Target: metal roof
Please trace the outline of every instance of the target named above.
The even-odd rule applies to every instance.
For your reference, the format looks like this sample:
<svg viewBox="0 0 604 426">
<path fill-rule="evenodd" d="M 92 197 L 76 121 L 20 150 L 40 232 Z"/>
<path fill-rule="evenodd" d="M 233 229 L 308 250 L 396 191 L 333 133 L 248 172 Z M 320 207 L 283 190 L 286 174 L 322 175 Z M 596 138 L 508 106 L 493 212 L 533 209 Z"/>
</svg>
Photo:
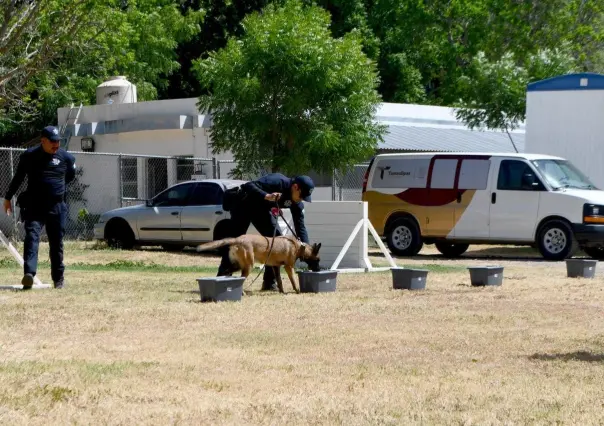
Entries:
<svg viewBox="0 0 604 426">
<path fill-rule="evenodd" d="M 515 151 L 507 133 L 499 131 L 476 130 L 419 126 L 404 126 L 390 125 L 387 132 L 384 136 L 384 142 L 379 142 L 378 150 L 417 151 L 468 152 L 507 152 L 514 153 Z M 520 154 L 525 151 L 525 134 L 509 132 Z"/>
<path fill-rule="evenodd" d="M 595 73 L 578 73 L 576 74 L 566 74 L 531 83 L 527 85 L 527 92 L 548 91 L 567 91 L 590 90 L 604 90 L 604 75 Z"/>
</svg>

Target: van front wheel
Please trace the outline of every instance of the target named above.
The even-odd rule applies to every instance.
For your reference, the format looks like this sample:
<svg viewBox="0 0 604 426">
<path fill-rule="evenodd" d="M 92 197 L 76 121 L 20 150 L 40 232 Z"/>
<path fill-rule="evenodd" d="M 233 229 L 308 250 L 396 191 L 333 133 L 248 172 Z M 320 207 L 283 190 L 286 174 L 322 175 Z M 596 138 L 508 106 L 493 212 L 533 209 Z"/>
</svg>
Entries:
<svg viewBox="0 0 604 426">
<path fill-rule="evenodd" d="M 540 252 L 545 259 L 550 260 L 563 260 L 572 256 L 575 249 L 575 239 L 571 228 L 566 222 L 559 220 L 553 220 L 543 225 L 538 234 L 537 241 Z"/>
<path fill-rule="evenodd" d="M 389 227 L 389 231 L 386 238 L 387 244 L 393 255 L 400 256 L 415 256 L 421 251 L 423 244 L 419 228 L 415 222 L 409 218 L 401 217 L 403 218 L 396 219 Z"/>
</svg>

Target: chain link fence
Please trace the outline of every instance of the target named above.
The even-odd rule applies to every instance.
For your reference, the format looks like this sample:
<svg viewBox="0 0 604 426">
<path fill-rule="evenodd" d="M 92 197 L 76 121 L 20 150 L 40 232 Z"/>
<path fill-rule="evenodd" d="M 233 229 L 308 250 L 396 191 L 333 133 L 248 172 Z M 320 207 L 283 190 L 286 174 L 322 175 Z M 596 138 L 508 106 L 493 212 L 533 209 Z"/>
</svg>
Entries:
<svg viewBox="0 0 604 426">
<path fill-rule="evenodd" d="M 141 204 L 174 184 L 190 180 L 217 179 L 228 179 L 236 164 L 235 160 L 220 160 L 212 158 L 177 157 L 125 154 L 76 152 L 70 151 L 76 160 L 77 169 L 75 180 L 68 185 L 66 200 L 68 213 L 65 240 L 91 240 L 93 236 L 93 228 L 102 213 L 117 208 Z M 331 186 L 331 197 L 329 193 L 329 186 L 321 189 L 327 190 L 325 199 L 337 201 L 361 201 L 363 179 L 369 163 L 357 164 L 347 171 L 334 171 Z M 2 198 L 6 193 L 11 181 L 16 172 L 20 157 L 24 149 L 0 147 L 0 189 Z M 13 199 L 13 215 L 9 217 L 0 212 L 0 229 L 10 238 L 21 241 L 24 237 L 23 225 L 19 219 L 19 209 L 15 205 L 16 198 L 28 185 L 24 182 Z M 45 231 L 41 237 L 46 239 Z"/>
<path fill-rule="evenodd" d="M 230 174 L 232 170 L 236 167 L 236 162 L 233 160 L 217 160 L 217 166 L 216 179 L 229 179 L 231 178 Z"/>
<path fill-rule="evenodd" d="M 70 152 L 75 157 L 77 166 L 75 179 L 67 187 L 66 203 L 68 208 L 65 240 L 89 240 L 93 238 L 93 228 L 101 214 L 112 209 L 143 203 L 174 184 L 185 181 L 215 178 L 218 172 L 218 160 L 211 158 L 175 157 L 123 154 Z M 4 197 L 16 172 L 23 149 L 0 147 L 0 195 Z M 12 200 L 14 214 L 9 217 L 0 212 L 0 230 L 11 239 L 21 241 L 24 237 L 23 224 L 20 220 L 19 209 L 15 204 L 18 195 L 27 188 L 26 178 Z M 46 241 L 46 234 L 43 230 L 42 238 Z"/>
<path fill-rule="evenodd" d="M 337 201 L 361 201 L 364 176 L 369 166 L 369 162 L 365 163 L 357 164 L 350 169 L 345 171 L 340 171 L 336 170 L 334 173 L 332 192 L 332 200 Z"/>
</svg>

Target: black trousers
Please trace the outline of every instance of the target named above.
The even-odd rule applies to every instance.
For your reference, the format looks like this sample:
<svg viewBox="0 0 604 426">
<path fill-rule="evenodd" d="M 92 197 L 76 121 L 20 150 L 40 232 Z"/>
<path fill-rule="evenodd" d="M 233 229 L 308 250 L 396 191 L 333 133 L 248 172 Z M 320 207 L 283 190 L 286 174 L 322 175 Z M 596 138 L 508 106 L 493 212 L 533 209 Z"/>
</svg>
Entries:
<svg viewBox="0 0 604 426">
<path fill-rule="evenodd" d="M 24 222 L 25 235 L 24 246 L 24 274 L 28 273 L 35 276 L 37 271 L 39 243 L 40 241 L 40 234 L 45 226 L 48 238 L 51 266 L 51 276 L 54 283 L 61 281 L 63 278 L 65 268 L 63 262 L 63 239 L 65 231 L 65 225 L 67 213 L 67 208 L 65 202 L 57 202 L 45 207 L 39 207 L 34 210 L 25 209 L 21 211 L 21 216 Z"/>
<path fill-rule="evenodd" d="M 251 223 L 260 234 L 267 237 L 280 236 L 282 235 L 278 226 L 277 219 L 271 214 L 270 209 L 267 204 L 259 203 L 251 203 L 244 200 L 236 204 L 230 211 L 232 226 L 229 233 L 229 237 L 235 238 L 246 233 Z M 231 263 L 228 256 L 228 246 L 221 248 L 222 259 L 218 271 L 217 276 L 232 275 L 233 272 Z M 263 288 L 270 287 L 275 281 L 275 274 L 272 267 L 266 267 L 264 272 L 263 281 Z"/>
</svg>

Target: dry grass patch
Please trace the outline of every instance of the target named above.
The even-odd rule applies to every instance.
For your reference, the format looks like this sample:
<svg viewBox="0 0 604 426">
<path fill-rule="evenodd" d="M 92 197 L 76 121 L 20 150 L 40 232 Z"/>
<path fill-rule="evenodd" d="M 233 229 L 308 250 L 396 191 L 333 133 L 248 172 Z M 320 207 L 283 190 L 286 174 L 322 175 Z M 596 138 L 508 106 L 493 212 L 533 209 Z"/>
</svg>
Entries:
<svg viewBox="0 0 604 426">
<path fill-rule="evenodd" d="M 259 281 L 254 286 L 254 293 L 239 303 L 200 304 L 195 277 L 215 273 L 173 272 L 168 268 L 186 266 L 194 256 L 152 252 L 87 251 L 85 247 L 75 247 L 67 255 L 68 262 L 109 263 L 119 259 L 167 265 L 167 269 L 131 271 L 67 270 L 68 288 L 64 291 L 0 292 L 0 423 L 5 424 L 352 424 L 595 424 L 604 422 L 604 324 L 602 320 L 604 301 L 602 270 L 595 280 L 567 280 L 563 263 L 497 261 L 506 265 L 502 288 L 471 288 L 465 267 L 485 260 L 442 261 L 428 253 L 413 259 L 399 260 L 399 264 L 432 265 L 426 292 L 392 291 L 390 273 L 360 275 L 339 274 L 337 293 L 288 295 L 258 293 Z M 4 280 L 20 280 L 19 268 L 0 268 Z M 218 259 L 209 258 L 207 265 L 218 265 Z"/>
</svg>

